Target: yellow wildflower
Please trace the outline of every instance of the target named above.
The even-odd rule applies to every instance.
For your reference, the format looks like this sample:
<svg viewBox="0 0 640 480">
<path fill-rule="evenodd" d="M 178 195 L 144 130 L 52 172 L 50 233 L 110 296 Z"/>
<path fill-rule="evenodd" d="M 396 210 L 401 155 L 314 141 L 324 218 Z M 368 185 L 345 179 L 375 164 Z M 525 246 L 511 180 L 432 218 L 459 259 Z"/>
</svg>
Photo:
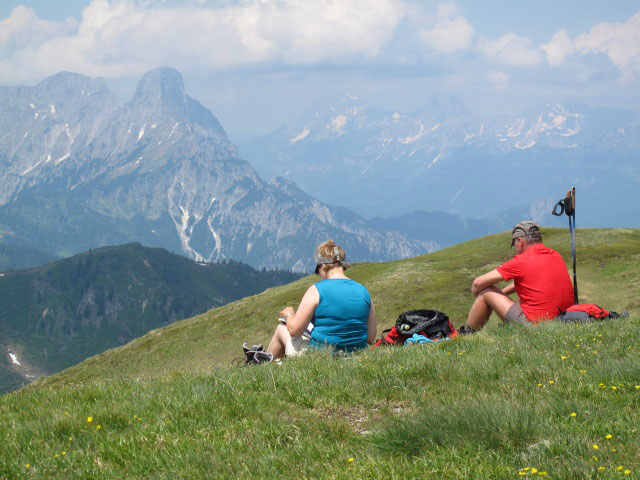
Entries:
<svg viewBox="0 0 640 480">
<path fill-rule="evenodd" d="M 593 444 L 592 447 L 594 450 L 598 450 L 599 448 L 600 447 L 596 444 Z"/>
<path fill-rule="evenodd" d="M 601 466 L 597 469 L 600 471 L 606 470 L 605 469 L 605 467 L 603 466 Z"/>
<path fill-rule="evenodd" d="M 90 416 L 87 418 L 87 422 L 91 423 L 93 421 L 93 417 L 91 416 Z"/>
<path fill-rule="evenodd" d="M 97 425 L 96 428 L 97 430 L 98 428 L 98 430 L 102 428 L 101 425 Z"/>
<path fill-rule="evenodd" d="M 63 456 L 66 455 L 66 451 L 63 451 L 62 454 Z"/>
<path fill-rule="evenodd" d="M 564 360 L 568 357 L 567 356 L 563 356 L 565 355 L 561 356 L 561 359 Z"/>
<path fill-rule="evenodd" d="M 610 439 L 612 438 L 612 434 L 607 434 L 605 437 L 606 439 Z"/>
<path fill-rule="evenodd" d="M 517 473 L 522 476 L 526 475 L 527 474 L 523 471 L 521 471 Z"/>
<path fill-rule="evenodd" d="M 613 390 L 617 390 L 617 387 L 615 386 L 611 386 L 612 391 Z"/>
<path fill-rule="evenodd" d="M 584 374 L 585 372 L 586 374 L 586 370 L 584 369 L 580 369 L 579 372 Z"/>
<path fill-rule="evenodd" d="M 348 462 L 353 462 L 354 460 L 353 456 L 352 458 L 350 458 L 349 457 Z"/>
<path fill-rule="evenodd" d="M 30 464 L 26 464 L 25 466 L 26 468 L 30 468 L 32 466 Z"/>
<path fill-rule="evenodd" d="M 68 436 L 68 440 L 70 441 L 74 439 L 70 436 L 69 438 Z"/>
<path fill-rule="evenodd" d="M 624 467 L 620 465 L 621 466 L 619 466 L 615 469 L 619 471 L 622 470 L 623 470 Z"/>
<path fill-rule="evenodd" d="M 537 473 L 538 470 L 535 468 L 531 468 L 531 473 L 533 474 Z"/>
<path fill-rule="evenodd" d="M 627 470 L 624 471 L 625 476 L 626 475 L 628 475 L 632 472 L 631 471 L 627 469 Z"/>
<path fill-rule="evenodd" d="M 550 380 L 549 383 L 549 384 L 553 384 L 554 382 L 554 380 Z"/>
<path fill-rule="evenodd" d="M 538 475 L 543 476 L 547 476 L 547 472 L 546 471 L 542 471 L 538 473 L 540 474 Z"/>
</svg>

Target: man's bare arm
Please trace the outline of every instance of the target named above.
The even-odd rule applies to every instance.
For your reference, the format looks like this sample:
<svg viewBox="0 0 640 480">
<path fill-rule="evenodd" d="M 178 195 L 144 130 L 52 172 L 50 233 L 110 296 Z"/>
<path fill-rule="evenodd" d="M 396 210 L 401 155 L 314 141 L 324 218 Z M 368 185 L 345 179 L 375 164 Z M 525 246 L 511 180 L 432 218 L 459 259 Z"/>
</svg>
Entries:
<svg viewBox="0 0 640 480">
<path fill-rule="evenodd" d="M 495 269 L 474 279 L 471 290 L 472 294 L 475 296 L 481 291 L 488 287 L 497 283 L 504 280 L 504 279 L 497 269 Z"/>
</svg>

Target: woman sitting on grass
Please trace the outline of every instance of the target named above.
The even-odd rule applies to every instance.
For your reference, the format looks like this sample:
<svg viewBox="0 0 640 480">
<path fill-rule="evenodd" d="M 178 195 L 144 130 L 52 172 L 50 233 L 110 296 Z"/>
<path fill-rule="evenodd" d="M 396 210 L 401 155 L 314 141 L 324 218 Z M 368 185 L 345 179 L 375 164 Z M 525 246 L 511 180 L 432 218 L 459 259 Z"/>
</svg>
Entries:
<svg viewBox="0 0 640 480">
<path fill-rule="evenodd" d="M 352 352 L 365 348 L 374 341 L 376 333 L 376 318 L 374 306 L 368 291 L 364 286 L 348 278 L 344 272 L 350 265 L 345 262 L 346 256 L 344 250 L 330 239 L 316 247 L 314 255 L 316 266 L 315 273 L 323 279 L 309 288 L 302 299 L 296 312 L 290 305 L 280 312 L 280 316 L 287 322 L 278 326 L 266 351 L 276 359 L 286 355 L 298 355 L 307 348 L 307 340 L 302 336 L 311 324 L 313 325 L 308 345 L 312 348 L 328 347 L 337 351 Z"/>
</svg>

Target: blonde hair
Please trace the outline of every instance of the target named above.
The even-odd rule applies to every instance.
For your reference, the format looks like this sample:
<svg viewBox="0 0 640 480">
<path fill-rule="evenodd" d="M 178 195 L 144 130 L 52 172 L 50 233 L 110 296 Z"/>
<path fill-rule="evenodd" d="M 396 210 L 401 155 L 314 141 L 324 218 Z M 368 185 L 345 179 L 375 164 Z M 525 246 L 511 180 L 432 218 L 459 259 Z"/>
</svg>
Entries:
<svg viewBox="0 0 640 480">
<path fill-rule="evenodd" d="M 323 264 L 319 266 L 321 270 L 327 272 L 337 267 L 344 268 L 343 263 L 346 262 L 346 254 L 343 248 L 338 245 L 332 240 L 327 240 L 316 247 L 314 257 L 317 263 L 319 258 L 330 259 L 333 261 L 329 264 Z"/>
</svg>

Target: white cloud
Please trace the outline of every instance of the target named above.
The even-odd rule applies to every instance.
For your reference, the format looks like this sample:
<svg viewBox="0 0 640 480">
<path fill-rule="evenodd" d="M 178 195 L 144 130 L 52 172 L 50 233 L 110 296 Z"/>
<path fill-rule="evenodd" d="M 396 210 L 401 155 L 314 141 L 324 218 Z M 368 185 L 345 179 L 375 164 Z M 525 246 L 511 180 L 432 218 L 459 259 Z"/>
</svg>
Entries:
<svg viewBox="0 0 640 480">
<path fill-rule="evenodd" d="M 510 82 L 510 75 L 505 72 L 496 70 L 489 72 L 487 79 L 488 78 L 489 83 L 493 86 L 495 90 L 502 90 L 506 89 Z"/>
<path fill-rule="evenodd" d="M 576 36 L 575 43 L 578 52 L 585 54 L 596 52 L 605 53 L 613 64 L 621 71 L 624 80 L 629 80 L 640 77 L 640 11 L 625 22 L 617 22 L 613 23 L 605 22 L 595 25 L 589 32 Z"/>
<path fill-rule="evenodd" d="M 35 47 L 49 40 L 66 34 L 72 31 L 76 28 L 76 21 L 70 18 L 63 22 L 51 22 L 39 19 L 32 9 L 21 5 L 13 9 L 10 15 L 5 19 L 0 21 L 0 53 L 6 54 L 18 50 Z"/>
<path fill-rule="evenodd" d="M 419 35 L 424 44 L 429 48 L 438 53 L 447 54 L 457 50 L 465 50 L 471 47 L 474 32 L 474 28 L 465 17 L 458 15 L 458 7 L 454 4 L 440 4 L 438 7 L 438 12 L 435 19 L 434 25 L 429 28 L 420 29 Z"/>
<path fill-rule="evenodd" d="M 563 64 L 566 58 L 570 55 L 574 54 L 576 50 L 574 43 L 569 36 L 566 30 L 560 30 L 554 34 L 548 43 L 541 45 L 541 47 L 546 53 L 548 63 L 552 66 L 557 66 Z"/>
<path fill-rule="evenodd" d="M 403 0 L 378 0 L 373 8 L 369 0 L 249 0 L 212 5 L 204 2 L 182 2 L 172 6 L 166 2 L 153 2 L 138 0 L 94 0 L 84 9 L 80 25 L 56 24 L 40 20 L 30 8 L 18 7 L 10 17 L 0 23 L 0 48 L 4 48 L 5 54 L 0 60 L 0 79 L 30 79 L 64 70 L 104 76 L 136 75 L 156 65 L 169 64 L 184 70 L 192 69 L 217 70 L 267 62 L 302 65 L 330 62 L 343 62 L 375 57 L 393 36 L 396 27 L 406 13 L 407 7 Z"/>
<path fill-rule="evenodd" d="M 540 65 L 543 59 L 542 50 L 529 39 L 518 35 L 514 33 L 508 33 L 497 39 L 491 40 L 484 38 L 479 41 L 479 48 L 487 57 L 494 58 L 502 63 L 513 66 L 522 67 L 534 67 Z"/>
</svg>

